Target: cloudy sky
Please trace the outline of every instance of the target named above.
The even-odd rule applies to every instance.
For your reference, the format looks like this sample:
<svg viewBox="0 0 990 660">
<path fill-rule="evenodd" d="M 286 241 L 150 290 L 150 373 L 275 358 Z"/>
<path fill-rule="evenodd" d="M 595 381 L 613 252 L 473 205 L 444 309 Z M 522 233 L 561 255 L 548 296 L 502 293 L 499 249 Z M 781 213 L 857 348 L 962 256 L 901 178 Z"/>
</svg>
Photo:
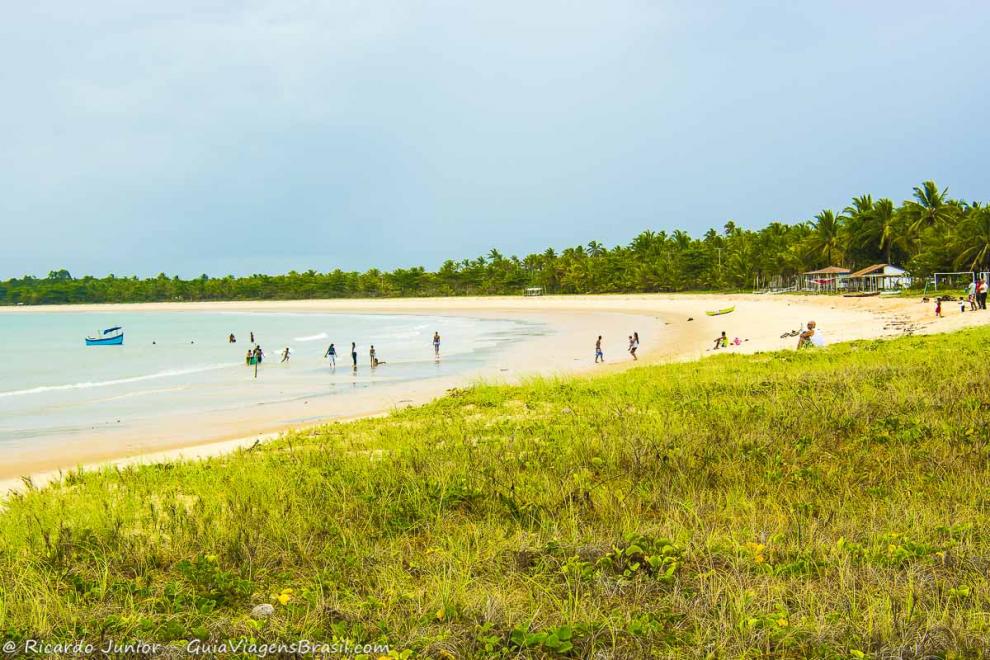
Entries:
<svg viewBox="0 0 990 660">
<path fill-rule="evenodd" d="M 843 207 L 851 195 L 866 192 L 902 200 L 921 179 L 933 178 L 964 199 L 990 199 L 988 108 L 990 4 L 983 2 L 851 2 L 559 1 L 363 0 L 135 3 L 113 0 L 90 2 L 6 2 L 0 26 L 0 278 L 66 267 L 76 274 L 232 274 L 426 265 L 475 256 L 494 248 L 517 254 L 589 242 L 623 243 L 645 228 L 702 232 L 731 218 L 745 226 L 805 219 L 824 207 Z"/>
</svg>

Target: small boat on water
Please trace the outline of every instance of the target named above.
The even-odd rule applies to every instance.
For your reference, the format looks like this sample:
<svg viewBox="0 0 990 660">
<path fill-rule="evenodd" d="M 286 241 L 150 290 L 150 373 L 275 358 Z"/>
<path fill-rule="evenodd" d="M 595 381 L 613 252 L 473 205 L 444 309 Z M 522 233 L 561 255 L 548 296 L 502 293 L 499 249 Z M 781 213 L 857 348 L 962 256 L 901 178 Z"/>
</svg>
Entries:
<svg viewBox="0 0 990 660">
<path fill-rule="evenodd" d="M 708 311 L 704 312 L 709 316 L 714 316 L 726 314 L 733 312 L 735 310 L 735 306 L 731 306 L 733 307 L 729 307 L 717 310 Z"/>
<path fill-rule="evenodd" d="M 104 330 L 101 336 L 96 338 L 90 337 L 86 337 L 85 342 L 86 346 L 96 346 L 119 345 L 123 345 L 124 337 L 123 327 L 116 326 Z"/>
</svg>

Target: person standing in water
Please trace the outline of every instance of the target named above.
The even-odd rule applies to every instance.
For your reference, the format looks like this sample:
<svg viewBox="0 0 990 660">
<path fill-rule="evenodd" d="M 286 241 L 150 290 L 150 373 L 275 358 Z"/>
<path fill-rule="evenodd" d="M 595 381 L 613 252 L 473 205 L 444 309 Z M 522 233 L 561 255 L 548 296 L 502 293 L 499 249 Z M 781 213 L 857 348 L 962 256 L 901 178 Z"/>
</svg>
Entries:
<svg viewBox="0 0 990 660">
<path fill-rule="evenodd" d="M 356 343 L 352 341 L 352 348 L 351 353 L 354 371 L 358 370 L 357 369 L 357 364 L 358 356 L 356 348 Z"/>
<path fill-rule="evenodd" d="M 369 352 L 370 366 L 375 368 L 376 364 L 376 352 L 373 344 L 372 346 L 371 344 Z"/>
<path fill-rule="evenodd" d="M 436 360 L 439 360 L 440 356 L 440 336 L 438 332 L 439 331 L 435 331 L 433 338 L 433 346 Z"/>
<path fill-rule="evenodd" d="M 604 357 L 602 349 L 602 337 L 603 336 L 599 335 L 596 341 L 595 346 L 595 363 L 604 362 Z"/>
<path fill-rule="evenodd" d="M 289 347 L 287 347 L 282 351 L 282 356 L 281 363 L 285 363 L 285 362 L 289 361 L 290 355 L 290 351 Z"/>
<path fill-rule="evenodd" d="M 325 358 L 329 358 L 332 368 L 335 368 L 336 352 L 335 346 L 332 342 L 328 348 L 324 356 Z"/>
<path fill-rule="evenodd" d="M 638 333 L 634 332 L 634 335 L 629 337 L 629 352 L 632 356 L 634 360 L 638 360 L 636 353 L 639 346 L 639 342 Z"/>
<path fill-rule="evenodd" d="M 250 340 L 249 340 L 252 345 L 255 341 L 255 338 L 252 330 L 250 333 Z"/>
<path fill-rule="evenodd" d="M 234 334 L 232 332 L 229 336 L 228 341 L 230 343 L 236 343 L 236 338 Z"/>
</svg>

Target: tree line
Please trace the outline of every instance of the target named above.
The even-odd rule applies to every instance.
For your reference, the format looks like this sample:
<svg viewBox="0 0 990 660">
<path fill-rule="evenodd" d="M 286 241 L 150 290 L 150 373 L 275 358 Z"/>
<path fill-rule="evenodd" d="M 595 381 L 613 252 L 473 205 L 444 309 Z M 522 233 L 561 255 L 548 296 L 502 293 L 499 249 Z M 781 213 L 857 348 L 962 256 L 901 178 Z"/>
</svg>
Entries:
<svg viewBox="0 0 990 660">
<path fill-rule="evenodd" d="M 0 304 L 53 304 L 76 303 L 430 296 L 520 294 L 526 287 L 541 287 L 548 293 L 595 293 L 749 289 L 757 282 L 784 281 L 802 272 L 830 265 L 858 268 L 877 263 L 891 263 L 903 266 L 918 279 L 940 271 L 985 270 L 990 262 L 990 205 L 949 198 L 948 190 L 928 181 L 914 188 L 912 196 L 899 204 L 867 194 L 855 197 L 840 213 L 826 208 L 809 220 L 788 224 L 776 221 L 759 230 L 745 230 L 729 220 L 720 231 L 711 228 L 700 239 L 682 231 L 644 231 L 627 244 L 609 248 L 596 241 L 557 252 L 552 248 L 523 257 L 506 256 L 495 249 L 477 259 L 449 260 L 434 272 L 421 267 L 356 272 L 311 270 L 280 275 L 257 274 L 243 277 L 202 277 L 186 280 L 161 274 L 149 278 L 106 276 L 76 278 L 62 268 L 43 278 L 28 276 L 0 282 Z"/>
</svg>

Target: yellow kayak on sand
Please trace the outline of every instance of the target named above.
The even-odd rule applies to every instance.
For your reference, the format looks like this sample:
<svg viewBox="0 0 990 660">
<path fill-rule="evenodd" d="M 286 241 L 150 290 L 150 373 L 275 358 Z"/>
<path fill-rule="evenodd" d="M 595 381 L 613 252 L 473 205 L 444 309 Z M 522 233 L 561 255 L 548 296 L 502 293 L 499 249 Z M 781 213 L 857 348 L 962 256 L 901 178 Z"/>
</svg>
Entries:
<svg viewBox="0 0 990 660">
<path fill-rule="evenodd" d="M 735 308 L 735 306 L 730 307 L 712 311 L 705 311 L 706 315 L 711 316 L 715 316 L 719 315 L 726 314 L 733 312 Z"/>
</svg>

